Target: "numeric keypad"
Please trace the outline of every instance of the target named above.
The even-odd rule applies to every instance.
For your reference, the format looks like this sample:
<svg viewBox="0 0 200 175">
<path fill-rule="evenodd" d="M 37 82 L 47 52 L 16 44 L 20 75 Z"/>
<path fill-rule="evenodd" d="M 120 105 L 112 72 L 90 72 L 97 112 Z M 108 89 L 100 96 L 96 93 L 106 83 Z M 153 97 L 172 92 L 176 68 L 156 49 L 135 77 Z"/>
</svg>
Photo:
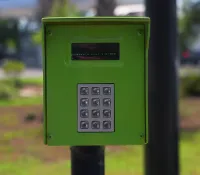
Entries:
<svg viewBox="0 0 200 175">
<path fill-rule="evenodd" d="M 114 132 L 115 128 L 114 123 L 114 111 L 115 113 L 114 106 L 114 84 L 78 84 L 78 125 L 77 123 L 78 128 L 78 132 Z"/>
</svg>

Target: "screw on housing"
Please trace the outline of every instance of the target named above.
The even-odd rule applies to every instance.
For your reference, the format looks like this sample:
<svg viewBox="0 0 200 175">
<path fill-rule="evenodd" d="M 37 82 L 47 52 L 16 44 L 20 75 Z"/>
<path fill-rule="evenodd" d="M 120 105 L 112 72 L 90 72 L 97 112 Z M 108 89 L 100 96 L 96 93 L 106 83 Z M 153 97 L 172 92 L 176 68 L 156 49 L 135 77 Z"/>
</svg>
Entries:
<svg viewBox="0 0 200 175">
<path fill-rule="evenodd" d="M 140 134 L 140 138 L 144 138 L 144 134 L 142 134 L 144 133 Z"/>
<path fill-rule="evenodd" d="M 53 33 L 49 30 L 47 30 L 47 33 L 50 37 L 52 34 Z"/>
<path fill-rule="evenodd" d="M 143 33 L 143 30 L 141 29 L 138 30 L 138 34 L 140 37 Z"/>
<path fill-rule="evenodd" d="M 51 139 L 52 137 L 52 135 L 48 134 L 47 137 L 47 139 Z"/>
</svg>

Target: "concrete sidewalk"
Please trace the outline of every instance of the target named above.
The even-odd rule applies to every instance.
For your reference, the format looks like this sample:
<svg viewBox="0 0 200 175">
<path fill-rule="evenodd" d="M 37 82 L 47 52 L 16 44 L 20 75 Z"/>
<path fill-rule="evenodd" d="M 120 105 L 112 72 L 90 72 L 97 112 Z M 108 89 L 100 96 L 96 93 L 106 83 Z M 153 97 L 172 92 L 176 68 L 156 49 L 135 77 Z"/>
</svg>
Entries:
<svg viewBox="0 0 200 175">
<path fill-rule="evenodd" d="M 183 77 L 188 75 L 191 74 L 199 74 L 200 76 L 200 67 L 188 66 L 183 66 L 185 67 L 180 67 L 179 72 L 179 76 Z M 21 77 L 24 78 L 35 78 L 43 76 L 43 74 L 42 69 L 27 69 L 22 73 Z M 0 69 L 0 79 L 2 79 L 6 78 L 1 68 Z"/>
<path fill-rule="evenodd" d="M 27 69 L 22 73 L 21 77 L 24 78 L 34 78 L 41 77 L 43 74 L 42 69 Z M 0 67 L 0 79 L 3 79 L 7 77 L 5 76 L 3 71 Z"/>
</svg>

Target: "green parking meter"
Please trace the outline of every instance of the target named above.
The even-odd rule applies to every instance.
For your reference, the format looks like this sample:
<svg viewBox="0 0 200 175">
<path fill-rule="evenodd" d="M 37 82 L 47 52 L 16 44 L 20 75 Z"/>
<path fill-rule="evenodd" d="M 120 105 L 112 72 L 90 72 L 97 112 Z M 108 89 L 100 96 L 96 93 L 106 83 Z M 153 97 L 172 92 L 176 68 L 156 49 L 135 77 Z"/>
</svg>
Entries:
<svg viewBox="0 0 200 175">
<path fill-rule="evenodd" d="M 69 146 L 80 145 L 139 145 L 147 143 L 148 138 L 147 134 L 148 122 L 147 95 L 148 97 L 147 86 L 148 82 L 147 61 L 147 56 L 149 40 L 149 28 L 150 22 L 149 18 L 131 17 L 107 17 L 83 18 L 58 18 L 43 18 L 43 36 L 44 70 L 44 109 L 45 113 L 44 122 L 45 144 L 52 146 L 71 145 Z"/>
</svg>

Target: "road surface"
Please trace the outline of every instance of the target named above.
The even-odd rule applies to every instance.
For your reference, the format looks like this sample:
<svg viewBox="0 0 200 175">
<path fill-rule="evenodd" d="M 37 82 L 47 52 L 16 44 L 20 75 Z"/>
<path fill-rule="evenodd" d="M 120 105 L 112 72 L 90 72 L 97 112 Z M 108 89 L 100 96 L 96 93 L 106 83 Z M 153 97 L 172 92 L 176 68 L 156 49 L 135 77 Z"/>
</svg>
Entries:
<svg viewBox="0 0 200 175">
<path fill-rule="evenodd" d="M 43 76 L 42 75 L 42 69 L 28 69 L 24 71 L 21 76 L 23 78 L 35 78 Z M 1 68 L 0 70 L 0 79 L 2 79 L 6 78 L 6 77 L 3 71 L 2 70 Z"/>
</svg>

